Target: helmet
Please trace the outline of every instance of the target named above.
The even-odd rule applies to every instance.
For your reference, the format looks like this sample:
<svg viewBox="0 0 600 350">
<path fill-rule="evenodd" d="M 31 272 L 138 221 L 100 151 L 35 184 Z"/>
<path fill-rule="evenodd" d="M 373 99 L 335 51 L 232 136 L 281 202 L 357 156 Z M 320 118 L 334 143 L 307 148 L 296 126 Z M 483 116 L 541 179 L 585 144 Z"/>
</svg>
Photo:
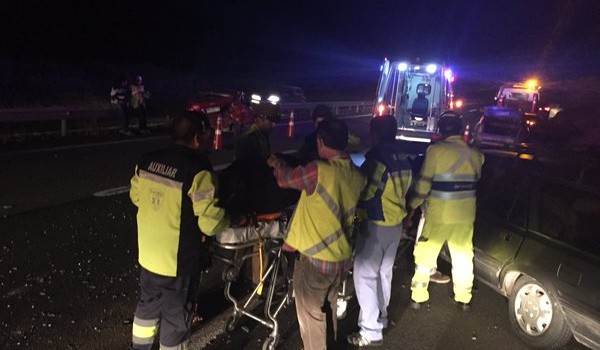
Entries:
<svg viewBox="0 0 600 350">
<path fill-rule="evenodd" d="M 455 135 L 460 135 L 462 131 L 463 127 L 462 119 L 461 115 L 453 111 L 445 111 L 440 117 L 438 123 L 438 130 L 440 134 L 444 136 Z"/>
</svg>

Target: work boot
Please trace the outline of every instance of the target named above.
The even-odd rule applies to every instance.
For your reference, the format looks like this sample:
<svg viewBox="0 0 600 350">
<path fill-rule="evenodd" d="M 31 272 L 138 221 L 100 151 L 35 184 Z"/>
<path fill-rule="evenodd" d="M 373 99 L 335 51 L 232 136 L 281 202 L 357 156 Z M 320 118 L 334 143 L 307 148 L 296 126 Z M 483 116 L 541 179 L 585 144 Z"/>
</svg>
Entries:
<svg viewBox="0 0 600 350">
<path fill-rule="evenodd" d="M 470 309 L 470 303 L 466 303 L 455 301 L 455 305 L 456 305 L 458 309 L 464 312 L 468 312 Z"/>
<path fill-rule="evenodd" d="M 423 308 L 424 307 L 429 307 L 429 305 L 428 301 L 422 302 L 418 302 L 411 300 L 410 305 L 411 308 L 417 310 L 419 310 Z"/>
<path fill-rule="evenodd" d="M 441 284 L 446 284 L 450 282 L 451 278 L 448 276 L 443 274 L 438 271 L 437 270 L 434 274 L 430 275 L 430 282 Z"/>
</svg>

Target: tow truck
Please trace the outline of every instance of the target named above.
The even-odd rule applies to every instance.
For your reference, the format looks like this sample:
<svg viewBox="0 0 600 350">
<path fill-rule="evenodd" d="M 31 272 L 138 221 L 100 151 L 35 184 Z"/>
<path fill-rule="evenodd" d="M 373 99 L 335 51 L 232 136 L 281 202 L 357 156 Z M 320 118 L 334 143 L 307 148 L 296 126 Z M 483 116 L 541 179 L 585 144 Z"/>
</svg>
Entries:
<svg viewBox="0 0 600 350">
<path fill-rule="evenodd" d="M 452 86 L 456 76 L 448 66 L 432 62 L 424 64 L 401 61 L 390 62 L 386 57 L 380 68 L 381 73 L 379 79 L 373 116 L 392 115 L 398 120 L 398 126 L 397 139 L 409 141 L 430 142 L 435 137 L 437 130 L 437 121 L 442 113 L 457 107 Z"/>
<path fill-rule="evenodd" d="M 503 84 L 499 89 L 495 97 L 496 105 L 484 107 L 482 115 L 479 120 L 474 129 L 474 143 L 479 146 L 491 145 L 492 146 L 515 146 L 528 141 L 532 128 L 542 119 L 546 117 L 546 108 L 539 108 L 541 87 L 536 79 L 531 79 L 523 83 L 513 83 Z"/>
</svg>

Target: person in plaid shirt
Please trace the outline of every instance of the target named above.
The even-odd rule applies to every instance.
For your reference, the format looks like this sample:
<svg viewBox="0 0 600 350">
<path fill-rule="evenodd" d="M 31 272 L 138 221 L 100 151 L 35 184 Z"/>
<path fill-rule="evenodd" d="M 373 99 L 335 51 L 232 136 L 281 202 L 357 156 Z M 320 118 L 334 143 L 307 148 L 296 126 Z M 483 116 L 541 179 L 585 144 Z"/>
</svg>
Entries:
<svg viewBox="0 0 600 350">
<path fill-rule="evenodd" d="M 285 249 L 299 252 L 299 258 L 294 267 L 293 286 L 296 296 L 296 310 L 305 350 L 326 349 L 328 339 L 335 339 L 337 324 L 336 316 L 337 302 L 337 291 L 344 273 L 350 268 L 352 252 L 350 239 L 355 211 L 362 190 L 366 183 L 365 178 L 354 165 L 344 150 L 348 140 L 348 130 L 345 123 L 335 118 L 320 123 L 317 130 L 317 146 L 320 158 L 303 166 L 292 168 L 287 166 L 283 159 L 272 155 L 267 162 L 274 168 L 274 174 L 280 187 L 297 189 L 301 191 L 301 196 L 289 226 L 289 231 L 285 241 Z M 327 315 L 332 318 L 333 329 L 327 329 Z M 323 311 L 323 306 L 331 308 L 330 314 Z M 326 336 L 333 333 L 331 338 Z"/>
</svg>

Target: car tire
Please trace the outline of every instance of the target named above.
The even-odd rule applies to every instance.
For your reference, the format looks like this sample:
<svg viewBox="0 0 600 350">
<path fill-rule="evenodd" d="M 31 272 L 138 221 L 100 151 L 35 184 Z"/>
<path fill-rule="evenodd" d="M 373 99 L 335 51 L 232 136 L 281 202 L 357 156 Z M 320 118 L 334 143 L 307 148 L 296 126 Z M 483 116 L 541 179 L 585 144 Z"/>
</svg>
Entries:
<svg viewBox="0 0 600 350">
<path fill-rule="evenodd" d="M 532 347 L 551 350 L 561 348 L 571 340 L 572 334 L 556 300 L 547 291 L 542 284 L 534 279 L 527 276 L 522 276 L 516 281 L 509 299 L 509 319 L 513 330 L 522 341 Z"/>
</svg>

